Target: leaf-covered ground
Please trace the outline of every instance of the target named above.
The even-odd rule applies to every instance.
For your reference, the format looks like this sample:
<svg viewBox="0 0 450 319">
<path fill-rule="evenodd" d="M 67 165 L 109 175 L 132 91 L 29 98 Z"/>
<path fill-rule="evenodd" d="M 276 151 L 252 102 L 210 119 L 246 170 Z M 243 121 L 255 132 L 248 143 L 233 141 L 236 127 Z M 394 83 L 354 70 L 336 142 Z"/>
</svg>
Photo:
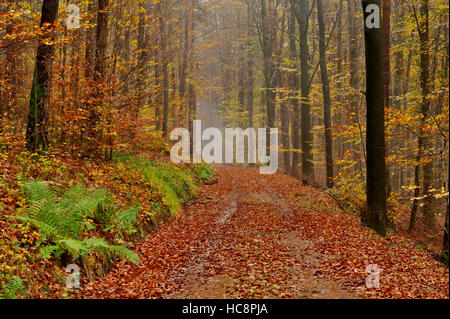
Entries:
<svg viewBox="0 0 450 319">
<path fill-rule="evenodd" d="M 415 249 L 415 244 L 406 238 L 391 234 L 382 239 L 371 231 L 361 226 L 356 216 L 343 213 L 329 196 L 321 191 L 301 184 L 299 180 L 283 175 L 259 175 L 258 168 L 217 167 L 217 183 L 205 187 L 197 200 L 187 207 L 179 218 L 171 220 L 138 244 L 135 250 L 141 258 L 140 266 L 136 266 L 126 262 L 121 263 L 101 281 L 86 283 L 77 297 L 84 298 L 449 298 L 449 272 L 427 252 Z M 381 270 L 380 289 L 366 288 L 366 266 L 375 263 Z"/>
</svg>

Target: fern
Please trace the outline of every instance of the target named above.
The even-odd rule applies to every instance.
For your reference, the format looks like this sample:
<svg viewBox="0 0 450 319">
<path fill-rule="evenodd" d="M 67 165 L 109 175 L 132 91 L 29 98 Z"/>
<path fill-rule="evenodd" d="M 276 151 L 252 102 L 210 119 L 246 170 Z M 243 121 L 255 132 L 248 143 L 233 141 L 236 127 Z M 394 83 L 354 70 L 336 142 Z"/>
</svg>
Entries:
<svg viewBox="0 0 450 319">
<path fill-rule="evenodd" d="M 17 299 L 17 298 L 25 295 L 24 287 L 24 282 L 25 280 L 18 277 L 13 277 L 9 279 L 8 279 L 6 283 L 4 288 L 0 291 L 0 299 Z"/>
<path fill-rule="evenodd" d="M 154 188 L 161 194 L 162 200 L 164 204 L 168 207 L 171 214 L 176 216 L 181 207 L 177 195 L 174 190 L 159 177 L 156 173 L 156 169 L 152 167 L 148 167 L 144 172 L 144 179 Z"/>
<path fill-rule="evenodd" d="M 122 246 L 114 245 L 110 246 L 109 245 L 109 250 L 111 250 L 114 254 L 115 255 L 121 258 L 128 260 L 134 264 L 138 265 L 139 263 L 139 259 L 138 255 L 134 252 Z"/>
<path fill-rule="evenodd" d="M 96 227 L 86 219 L 93 218 L 103 209 L 102 205 L 107 202 L 106 190 L 90 190 L 83 188 L 80 184 L 64 192 L 59 202 L 56 194 L 47 188 L 47 183 L 32 181 L 24 184 L 25 191 L 29 198 L 30 207 L 27 216 L 12 216 L 12 217 L 31 224 L 39 230 L 41 234 L 40 244 L 46 239 L 53 244 L 40 248 L 41 257 L 47 259 L 52 256 L 59 257 L 62 253 L 67 252 L 75 258 L 81 257 L 93 252 L 99 252 L 102 256 L 113 255 L 123 258 L 127 258 L 134 263 L 138 262 L 137 255 L 124 247 L 109 245 L 105 239 L 97 238 L 82 238 L 86 231 Z M 128 227 L 136 223 L 136 213 L 141 208 L 133 208 L 117 216 L 116 223 L 120 227 Z"/>
<path fill-rule="evenodd" d="M 74 239 L 63 239 L 58 242 L 58 245 L 66 251 L 76 259 L 82 255 L 87 251 L 88 251 L 88 247 L 85 241 L 82 241 Z"/>
<path fill-rule="evenodd" d="M 32 204 L 37 201 L 39 201 L 45 198 L 50 202 L 52 202 L 56 201 L 56 197 L 54 193 L 46 187 L 48 183 L 41 181 L 30 181 L 24 184 L 25 191 L 27 195 L 30 199 L 30 203 Z"/>
<path fill-rule="evenodd" d="M 115 256 L 129 261 L 135 264 L 139 264 L 139 258 L 137 254 L 125 247 L 121 246 L 111 245 L 103 238 L 89 238 L 84 240 L 65 239 L 59 241 L 57 245 L 48 246 L 41 248 L 41 256 L 45 259 L 49 258 L 52 253 L 66 251 L 76 258 L 81 257 L 93 252 L 97 252 L 104 256 L 106 254 Z"/>
<path fill-rule="evenodd" d="M 45 238 L 56 238 L 60 237 L 59 230 L 55 227 L 46 222 L 32 218 L 25 216 L 11 216 L 11 218 L 15 218 L 24 222 L 27 222 L 31 224 L 37 228 Z"/>
<path fill-rule="evenodd" d="M 52 254 L 56 255 L 60 255 L 60 254 L 65 251 L 63 250 L 57 245 L 49 245 L 51 246 L 47 246 L 40 248 L 41 257 L 44 259 L 46 259 L 50 258 Z"/>
<path fill-rule="evenodd" d="M 108 231 L 115 227 L 119 230 L 125 229 L 128 228 L 132 228 L 135 224 L 137 220 L 137 214 L 141 209 L 141 207 L 136 207 L 128 210 L 119 214 L 105 229 L 105 231 Z"/>
<path fill-rule="evenodd" d="M 199 163 L 201 164 L 196 164 L 193 168 L 194 173 L 203 181 L 210 181 L 214 175 L 215 173 L 214 169 L 212 169 L 210 165 L 203 163 Z"/>
</svg>

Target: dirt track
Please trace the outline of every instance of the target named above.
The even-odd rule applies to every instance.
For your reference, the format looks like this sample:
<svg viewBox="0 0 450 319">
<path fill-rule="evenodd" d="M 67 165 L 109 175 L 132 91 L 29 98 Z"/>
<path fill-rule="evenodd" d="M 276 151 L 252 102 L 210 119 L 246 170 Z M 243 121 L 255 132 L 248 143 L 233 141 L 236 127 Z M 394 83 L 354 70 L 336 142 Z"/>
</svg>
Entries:
<svg viewBox="0 0 450 319">
<path fill-rule="evenodd" d="M 355 216 L 342 213 L 329 196 L 316 189 L 302 185 L 300 181 L 284 175 L 259 175 L 258 168 L 217 167 L 217 183 L 204 187 L 198 199 L 186 207 L 179 217 L 168 222 L 136 247 L 141 260 L 140 266 L 121 263 L 101 281 L 89 284 L 81 291 L 84 298 L 310 298 L 354 298 L 369 297 L 423 298 L 422 291 L 412 291 L 407 287 L 410 280 L 424 280 L 424 287 L 437 297 L 448 297 L 448 271 L 442 269 L 442 275 L 434 282 L 430 282 L 425 268 L 401 266 L 396 270 L 396 260 L 417 252 L 409 248 L 391 247 L 396 239 L 381 239 L 360 226 Z M 365 288 L 366 268 L 370 264 L 378 264 L 382 269 L 381 288 L 377 290 Z M 429 256 L 422 253 L 413 258 L 413 262 L 435 264 Z M 399 284 L 405 285 L 404 289 L 398 288 Z M 392 266 L 392 274 L 386 271 Z"/>
</svg>

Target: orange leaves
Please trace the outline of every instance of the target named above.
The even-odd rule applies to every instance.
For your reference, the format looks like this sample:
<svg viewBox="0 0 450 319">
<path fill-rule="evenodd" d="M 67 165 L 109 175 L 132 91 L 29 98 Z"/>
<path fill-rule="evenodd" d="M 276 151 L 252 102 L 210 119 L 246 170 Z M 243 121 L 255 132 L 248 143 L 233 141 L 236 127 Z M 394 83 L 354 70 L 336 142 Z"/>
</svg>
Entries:
<svg viewBox="0 0 450 319">
<path fill-rule="evenodd" d="M 448 298 L 448 270 L 441 267 L 426 251 L 417 251 L 409 241 L 399 236 L 390 234 L 384 240 L 361 226 L 359 220 L 353 215 L 341 213 L 329 196 L 314 188 L 302 185 L 300 181 L 284 175 L 273 175 L 261 178 L 256 168 L 218 168 L 218 184 L 206 186 L 197 200 L 187 207 L 178 219 L 173 219 L 150 235 L 135 248 L 142 261 L 140 267 L 122 263 L 102 281 L 88 285 L 78 297 L 85 298 L 308 298 Z M 366 267 L 370 264 L 377 264 L 381 270 L 381 289 L 369 289 L 365 287 Z"/>
</svg>

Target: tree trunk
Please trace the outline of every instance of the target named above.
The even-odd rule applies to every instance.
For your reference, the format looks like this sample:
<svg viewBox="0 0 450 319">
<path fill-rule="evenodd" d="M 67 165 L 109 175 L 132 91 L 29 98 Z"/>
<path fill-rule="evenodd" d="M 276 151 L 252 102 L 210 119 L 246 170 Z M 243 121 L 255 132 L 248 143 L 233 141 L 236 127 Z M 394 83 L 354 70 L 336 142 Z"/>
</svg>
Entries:
<svg viewBox="0 0 450 319">
<path fill-rule="evenodd" d="M 154 100 L 155 114 L 155 130 L 160 131 L 162 126 L 161 119 L 161 113 L 162 99 L 163 101 L 162 94 L 162 90 L 161 71 L 161 67 L 162 63 L 161 59 L 162 55 L 160 51 L 160 46 L 158 45 L 156 49 L 155 56 L 154 76 L 155 94 Z"/>
<path fill-rule="evenodd" d="M 299 78 L 297 70 L 298 66 L 297 45 L 296 40 L 294 37 L 296 33 L 295 19 L 296 13 L 296 7 L 291 5 L 290 17 L 288 27 L 288 31 L 290 35 L 289 42 L 289 57 L 292 64 L 291 68 L 295 70 L 289 73 L 289 88 L 291 96 L 290 101 L 292 108 L 292 144 L 293 149 L 291 174 L 296 177 L 299 177 L 300 153 L 300 117 L 299 100 L 298 98 L 300 86 Z"/>
<path fill-rule="evenodd" d="M 281 133 L 281 145 L 283 157 L 283 165 L 285 173 L 291 171 L 289 148 L 290 150 L 289 131 L 289 102 L 284 91 L 281 91 L 278 93 L 280 102 L 280 111 Z M 275 48 L 276 66 L 276 88 L 282 88 L 286 87 L 285 83 L 286 77 L 288 73 L 281 69 L 282 61 L 282 49 L 284 45 L 286 29 L 285 16 L 283 15 L 281 19 L 279 36 L 276 42 Z"/>
<path fill-rule="evenodd" d="M 337 76 L 342 79 L 343 75 L 343 61 L 344 57 L 342 41 L 343 24 L 342 13 L 343 4 L 343 0 L 339 0 L 339 10 L 336 25 L 337 23 L 336 47 L 336 58 L 335 58 L 337 70 Z M 342 92 L 343 84 L 343 80 L 337 80 L 336 85 L 338 94 L 336 98 L 338 104 L 340 108 L 336 115 L 336 120 L 341 126 L 344 122 L 342 111 L 342 107 L 345 101 L 345 98 L 343 98 L 343 90 Z M 336 143 L 336 147 L 337 155 L 338 159 L 342 159 L 344 155 L 344 139 L 342 133 L 337 136 Z M 336 164 L 339 171 L 340 164 Z"/>
<path fill-rule="evenodd" d="M 422 103 L 421 110 L 422 118 L 421 133 L 419 138 L 422 138 L 423 152 L 423 156 L 428 157 L 429 161 L 423 165 L 423 196 L 425 196 L 423 210 L 425 224 L 433 229 L 436 227 L 436 223 L 434 199 L 431 189 L 433 188 L 433 173 L 432 146 L 428 132 L 426 132 L 424 127 L 430 116 L 430 104 L 431 104 L 429 96 L 430 92 L 430 57 L 429 34 L 429 0 L 421 0 L 420 17 L 420 25 L 418 26 L 420 41 L 420 57 L 421 77 Z"/>
<path fill-rule="evenodd" d="M 189 36 L 189 29 L 191 24 L 192 14 L 192 0 L 184 0 L 184 46 L 183 50 L 182 63 L 180 67 L 179 97 L 183 100 L 185 100 L 187 70 L 189 55 L 189 49 L 190 51 L 189 45 L 190 41 Z"/>
<path fill-rule="evenodd" d="M 301 129 L 302 133 L 301 137 L 302 155 L 302 174 L 304 182 L 307 184 L 313 185 L 315 182 L 313 157 L 312 153 L 313 145 L 313 136 L 311 131 L 312 127 L 311 114 L 311 108 L 309 96 L 310 90 L 310 78 L 309 69 L 310 55 L 308 41 L 308 31 L 309 9 L 309 5 L 308 0 L 300 0 L 299 3 L 298 14 L 298 18 L 300 33 L 300 62 L 301 76 L 300 80 L 301 84 Z"/>
<path fill-rule="evenodd" d="M 363 6 L 365 26 L 365 32 L 366 80 L 367 125 L 366 141 L 367 149 L 367 209 L 366 216 L 368 225 L 383 237 L 386 233 L 386 176 L 384 118 L 384 72 L 382 67 L 384 62 L 383 34 L 382 29 L 375 27 L 369 28 L 366 23 L 366 19 L 370 16 L 371 10 L 366 11 L 368 6 L 373 4 L 380 8 L 380 0 L 362 0 Z"/>
<path fill-rule="evenodd" d="M 162 70 L 163 82 L 162 80 L 163 88 L 162 86 L 163 92 L 163 117 L 162 126 L 163 136 L 167 136 L 168 132 L 169 112 L 169 87 L 168 64 L 167 41 L 165 14 L 165 9 L 161 9 L 160 5 L 158 4 L 159 11 L 160 17 L 159 16 L 160 28 L 161 45 L 162 65 Z"/>
<path fill-rule="evenodd" d="M 266 0 L 260 0 L 261 4 L 261 24 L 263 55 L 264 65 L 263 67 L 266 98 L 266 106 L 267 122 L 266 124 L 268 128 L 274 128 L 275 112 L 275 74 L 274 51 L 273 53 L 275 38 L 275 23 L 274 0 L 268 0 L 269 7 L 266 6 Z M 267 141 L 269 144 L 269 135 L 270 130 L 267 130 L 268 137 Z"/>
<path fill-rule="evenodd" d="M 333 179 L 334 179 L 333 162 L 333 141 L 332 134 L 331 111 L 331 104 L 330 85 L 328 76 L 326 56 L 326 44 L 325 33 L 324 12 L 322 0 L 317 0 L 317 12 L 319 28 L 319 44 L 320 62 L 322 86 L 323 91 L 324 113 L 325 141 L 326 170 L 326 183 L 328 188 L 332 188 L 334 184 Z"/>
<path fill-rule="evenodd" d="M 441 254 L 444 259 L 444 261 L 446 261 L 448 267 L 449 263 L 449 200 L 447 200 L 447 206 L 444 231 L 443 245 L 442 254 Z"/>
<path fill-rule="evenodd" d="M 13 109 L 11 108 L 16 104 L 17 87 L 18 83 L 17 78 L 18 78 L 16 68 L 18 54 L 16 45 L 14 45 L 6 49 L 5 54 L 5 62 L 4 74 L 0 74 L 0 79 L 3 78 L 5 85 L 0 88 L 0 132 L 2 132 L 2 121 L 4 117 L 7 119 L 11 119 Z M 2 40 L 3 41 L 9 37 L 7 36 L 12 36 L 14 32 L 15 22 L 10 20 L 6 25 L 5 30 L 5 35 Z M 0 12 L 0 14 L 7 14 L 14 9 L 15 0 L 7 0 L 6 4 Z"/>
<path fill-rule="evenodd" d="M 252 49 L 250 47 L 248 50 L 248 70 L 247 93 L 247 99 L 248 121 L 248 127 L 251 128 L 253 127 L 254 105 L 254 57 L 252 53 Z M 247 32 L 249 41 L 250 41 L 254 35 L 253 27 L 249 23 Z M 251 13 L 251 9 L 248 5 L 248 18 L 250 21 Z M 251 42 L 248 43 L 251 44 Z"/>
<path fill-rule="evenodd" d="M 138 98 L 138 108 L 134 112 L 133 116 L 136 120 L 139 115 L 139 111 L 143 104 L 145 106 L 144 83 L 144 77 L 145 63 L 146 51 L 145 47 L 146 37 L 145 31 L 146 17 L 146 8 L 143 2 L 139 4 L 139 15 L 137 44 L 138 54 L 137 60 L 138 66 L 137 82 Z M 127 38 L 128 46 L 127 50 L 129 50 L 129 31 L 127 31 Z"/>
<path fill-rule="evenodd" d="M 27 146 L 30 151 L 40 150 L 45 151 L 48 147 L 47 127 L 48 113 L 48 106 L 50 98 L 50 89 L 52 70 L 53 55 L 54 55 L 53 34 L 58 14 L 59 0 L 44 0 L 42 7 L 42 13 L 40 26 L 44 33 L 39 39 L 36 57 L 36 63 L 34 73 L 29 106 L 29 110 L 27 128 L 26 132 Z"/>
<path fill-rule="evenodd" d="M 350 86 L 353 90 L 357 90 L 358 83 L 357 72 L 358 49 L 357 34 L 355 22 L 356 15 L 355 14 L 355 0 L 347 0 L 348 12 L 348 22 L 349 44 L 349 64 L 350 82 Z M 351 96 L 352 96 L 351 102 L 355 109 L 356 107 L 356 100 L 357 98 L 353 91 Z"/>
<path fill-rule="evenodd" d="M 86 38 L 85 61 L 85 78 L 90 79 L 92 75 L 92 71 L 94 66 L 95 60 L 95 27 L 90 27 L 86 29 Z M 88 20 L 89 24 L 95 25 L 97 20 L 97 16 L 95 13 L 95 0 L 91 0 L 88 5 L 87 12 L 89 19 L 90 17 L 94 21 Z"/>
<path fill-rule="evenodd" d="M 238 19 L 238 42 L 239 40 L 238 53 L 239 57 L 238 58 L 238 80 L 237 78 L 238 86 L 238 99 L 239 113 L 244 112 L 245 108 L 245 77 L 244 54 L 244 41 L 242 37 L 242 29 L 240 13 L 238 11 L 237 21 Z"/>
<path fill-rule="evenodd" d="M 98 2 L 96 35 L 94 76 L 95 88 L 95 103 L 91 107 L 88 119 L 88 133 L 89 143 L 87 149 L 87 155 L 95 157 L 98 156 L 101 150 L 101 141 L 102 135 L 101 131 L 96 128 L 100 120 L 100 114 L 98 111 L 98 107 L 102 105 L 105 97 L 104 94 L 104 80 L 106 69 L 106 53 L 108 29 L 108 6 L 109 0 L 99 0 Z"/>
<path fill-rule="evenodd" d="M 390 0 L 383 0 L 383 28 L 384 50 L 384 103 L 386 110 L 390 105 L 390 67 L 390 18 L 391 7 Z M 389 165 L 390 164 L 386 163 L 386 196 L 389 197 L 391 192 L 391 182 Z M 386 157 L 389 157 L 389 142 L 386 142 Z"/>
</svg>

